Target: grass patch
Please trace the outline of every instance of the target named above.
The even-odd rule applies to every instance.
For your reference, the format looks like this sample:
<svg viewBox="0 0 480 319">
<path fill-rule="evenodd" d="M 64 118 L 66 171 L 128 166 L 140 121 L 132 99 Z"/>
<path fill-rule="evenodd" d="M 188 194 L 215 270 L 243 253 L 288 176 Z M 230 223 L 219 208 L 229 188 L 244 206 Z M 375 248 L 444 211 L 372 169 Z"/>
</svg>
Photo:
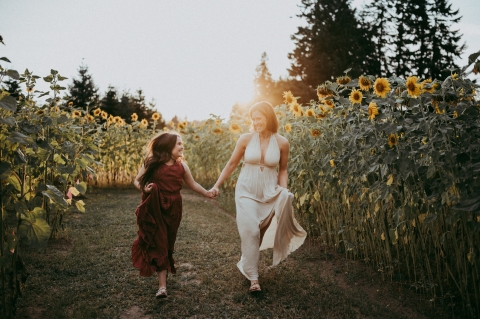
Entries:
<svg viewBox="0 0 480 319">
<path fill-rule="evenodd" d="M 260 280 L 263 292 L 255 296 L 248 295 L 249 283 L 235 267 L 240 255 L 240 242 L 235 222 L 232 217 L 220 211 L 216 203 L 193 194 L 189 191 L 184 191 L 184 213 L 179 232 L 174 256 L 178 270 L 176 275 L 170 275 L 168 279 L 168 299 L 156 300 L 154 296 L 158 287 L 156 276 L 146 278 L 138 276 L 130 261 L 131 246 L 136 236 L 137 229 L 134 212 L 140 200 L 140 192 L 130 189 L 94 190 L 86 196 L 87 214 L 70 214 L 58 239 L 52 241 L 46 253 L 24 252 L 24 258 L 31 275 L 23 288 L 24 294 L 19 303 L 18 318 L 249 318 L 401 318 L 424 317 L 415 311 L 405 312 L 405 308 L 391 309 L 382 298 L 368 297 L 360 287 L 355 287 L 353 280 L 345 281 L 343 265 L 332 266 L 328 253 L 322 253 L 319 245 L 311 240 L 284 262 L 272 269 L 267 268 L 272 260 L 271 251 L 261 253 Z"/>
</svg>

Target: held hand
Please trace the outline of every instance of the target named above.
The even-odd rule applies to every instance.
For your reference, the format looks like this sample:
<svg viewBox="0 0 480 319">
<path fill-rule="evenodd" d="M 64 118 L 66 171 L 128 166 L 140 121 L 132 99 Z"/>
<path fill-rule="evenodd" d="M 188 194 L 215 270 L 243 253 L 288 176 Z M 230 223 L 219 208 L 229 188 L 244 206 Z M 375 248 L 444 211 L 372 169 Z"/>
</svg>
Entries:
<svg viewBox="0 0 480 319">
<path fill-rule="evenodd" d="M 212 198 L 217 197 L 220 193 L 218 188 L 216 187 L 214 187 L 210 189 L 209 192 L 210 192 L 214 195 L 213 196 Z"/>
<path fill-rule="evenodd" d="M 153 187 L 153 183 L 150 183 L 144 187 L 143 192 L 148 193 L 150 193 Z"/>
<path fill-rule="evenodd" d="M 215 197 L 214 193 L 210 190 L 208 191 L 207 192 L 205 196 L 209 198 L 214 198 Z"/>
</svg>

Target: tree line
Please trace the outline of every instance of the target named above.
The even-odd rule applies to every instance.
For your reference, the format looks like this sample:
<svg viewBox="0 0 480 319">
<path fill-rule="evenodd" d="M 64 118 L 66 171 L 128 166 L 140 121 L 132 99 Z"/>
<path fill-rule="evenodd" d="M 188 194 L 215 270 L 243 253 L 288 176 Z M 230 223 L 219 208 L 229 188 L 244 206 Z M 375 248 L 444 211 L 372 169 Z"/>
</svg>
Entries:
<svg viewBox="0 0 480 319">
<path fill-rule="evenodd" d="M 316 97 L 315 88 L 328 80 L 334 80 L 333 76 L 343 75 L 345 70 L 350 69 L 349 73 L 354 77 L 364 74 L 382 77 L 415 75 L 424 79 L 433 78 L 441 78 L 449 74 L 446 69 L 456 68 L 455 59 L 463 53 L 466 45 L 461 43 L 461 34 L 453 26 L 460 21 L 459 10 L 454 10 L 448 0 L 398 0 L 370 1 L 358 11 L 351 6 L 351 0 L 301 0 L 301 12 L 298 16 L 305 20 L 306 25 L 300 27 L 291 37 L 295 44 L 295 49 L 287 56 L 292 61 L 288 77 L 273 80 L 267 66 L 267 57 L 265 52 L 256 71 L 255 86 L 257 99 L 266 99 L 278 104 L 282 102 L 282 91 L 291 90 L 295 96 L 301 96 L 304 104 Z"/>
</svg>

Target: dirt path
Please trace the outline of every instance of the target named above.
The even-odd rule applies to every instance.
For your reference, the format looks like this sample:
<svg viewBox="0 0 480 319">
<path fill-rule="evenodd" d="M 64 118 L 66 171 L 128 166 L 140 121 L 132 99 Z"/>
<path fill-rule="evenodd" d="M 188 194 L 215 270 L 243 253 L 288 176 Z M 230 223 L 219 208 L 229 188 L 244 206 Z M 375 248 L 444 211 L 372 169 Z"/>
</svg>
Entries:
<svg viewBox="0 0 480 319">
<path fill-rule="evenodd" d="M 73 213 L 69 215 L 60 238 L 52 241 L 46 253 L 25 252 L 24 256 L 31 275 L 23 289 L 24 295 L 19 302 L 18 318 L 245 318 L 427 318 L 430 314 L 428 301 L 397 284 L 382 282 L 378 275 L 360 263 L 348 262 L 340 256 L 325 250 L 320 244 L 310 240 L 276 268 L 269 269 L 268 265 L 271 261 L 271 251 L 261 253 L 260 276 L 263 292 L 254 298 L 247 293 L 249 283 L 234 267 L 240 255 L 239 239 L 234 218 L 211 201 L 188 191 L 184 191 L 184 213 L 174 256 L 178 267 L 177 274 L 168 278 L 169 298 L 159 301 L 154 298 L 157 287 L 156 277 L 142 278 L 130 263 L 130 250 L 132 242 L 136 238 L 135 209 L 139 203 L 140 195 L 136 190 L 120 189 L 115 190 L 95 190 L 86 196 L 87 214 Z"/>
</svg>

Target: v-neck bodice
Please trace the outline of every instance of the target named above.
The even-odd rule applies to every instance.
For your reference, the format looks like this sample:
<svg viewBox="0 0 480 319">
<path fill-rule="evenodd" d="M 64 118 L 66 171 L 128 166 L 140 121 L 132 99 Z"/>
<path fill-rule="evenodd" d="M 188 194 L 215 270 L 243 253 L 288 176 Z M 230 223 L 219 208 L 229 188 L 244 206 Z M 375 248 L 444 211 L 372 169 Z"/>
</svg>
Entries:
<svg viewBox="0 0 480 319">
<path fill-rule="evenodd" d="M 261 146 L 259 134 L 256 132 L 249 142 L 245 150 L 244 157 L 244 163 L 255 165 L 260 165 L 270 167 L 276 167 L 280 160 L 280 152 L 276 138 L 271 134 L 264 156 L 262 164 L 262 159 Z"/>
</svg>

